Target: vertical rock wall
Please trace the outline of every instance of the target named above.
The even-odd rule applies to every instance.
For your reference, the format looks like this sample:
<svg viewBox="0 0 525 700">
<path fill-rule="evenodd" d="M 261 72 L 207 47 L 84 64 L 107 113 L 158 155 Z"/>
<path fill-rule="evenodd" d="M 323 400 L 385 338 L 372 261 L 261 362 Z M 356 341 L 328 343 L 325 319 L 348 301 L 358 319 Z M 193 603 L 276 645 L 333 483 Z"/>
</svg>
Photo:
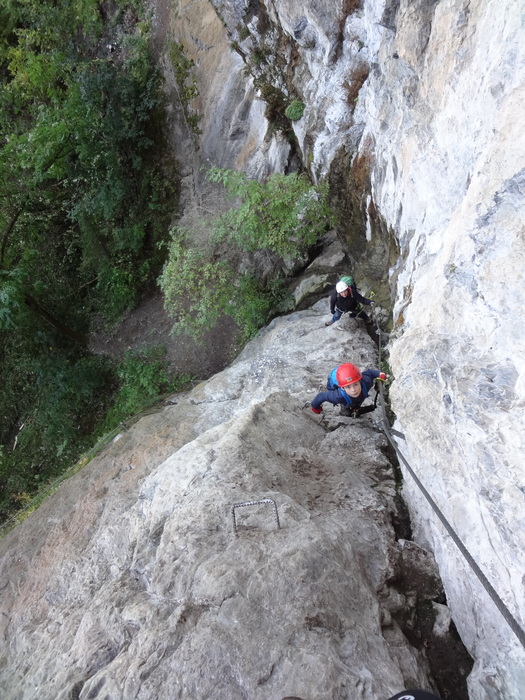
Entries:
<svg viewBox="0 0 525 700">
<path fill-rule="evenodd" d="M 286 168 L 290 153 L 290 143 L 280 134 L 267 134 L 268 123 L 264 115 L 266 105 L 255 90 L 240 51 L 235 51 L 221 11 L 206 0 L 191 1 L 179 0 L 168 5 L 164 0 L 159 0 L 155 5 L 154 24 L 157 50 L 166 83 L 168 102 L 168 112 L 172 114 L 170 122 L 170 135 L 190 196 L 201 190 L 204 170 L 212 165 L 247 171 L 254 177 L 262 177 L 275 171 L 281 172 Z M 184 57 L 191 63 L 186 84 L 195 84 L 198 94 L 190 99 L 184 99 L 184 91 L 178 81 L 171 54 L 174 44 L 180 47 Z M 187 119 L 188 114 L 198 118 L 197 128 L 192 128 Z"/>
<path fill-rule="evenodd" d="M 518 623 L 525 628 L 525 532 L 524 503 L 525 483 L 523 426 L 524 422 L 525 374 L 522 361 L 524 335 L 520 318 L 524 303 L 525 142 L 522 125 L 525 96 L 524 7 L 520 1 L 501 4 L 459 2 L 401 2 L 392 29 L 385 30 L 376 69 L 372 72 L 366 94 L 367 124 L 364 135 L 372 151 L 371 190 L 377 209 L 395 229 L 400 246 L 394 313 L 395 331 L 389 350 L 395 379 L 390 396 L 400 429 L 407 438 L 399 446 Z M 477 662 L 470 681 L 471 698 L 520 698 L 525 686 L 525 654 L 523 648 L 446 533 L 408 474 L 404 489 L 420 537 L 434 549 L 445 581 L 449 602 L 463 638 Z"/>
</svg>

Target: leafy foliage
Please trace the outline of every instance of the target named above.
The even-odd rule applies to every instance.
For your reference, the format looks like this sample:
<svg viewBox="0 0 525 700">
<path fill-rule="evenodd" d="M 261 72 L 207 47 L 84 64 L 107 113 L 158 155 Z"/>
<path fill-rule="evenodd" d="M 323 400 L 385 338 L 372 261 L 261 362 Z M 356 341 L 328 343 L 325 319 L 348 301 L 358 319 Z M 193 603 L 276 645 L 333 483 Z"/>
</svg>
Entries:
<svg viewBox="0 0 525 700">
<path fill-rule="evenodd" d="M 202 133 L 198 125 L 202 116 L 191 110 L 190 102 L 198 96 L 199 92 L 196 79 L 192 76 L 191 71 L 195 64 L 193 59 L 188 59 L 185 53 L 183 44 L 173 42 L 169 51 L 179 93 L 185 116 L 186 121 L 191 131 L 196 135 Z"/>
<path fill-rule="evenodd" d="M 187 375 L 170 378 L 164 366 L 164 358 L 160 348 L 146 353 L 127 353 L 123 359 L 114 366 L 109 360 L 80 353 L 73 357 L 50 345 L 45 345 L 46 355 L 39 345 L 51 342 L 45 330 L 34 341 L 35 356 L 32 360 L 25 354 L 10 353 L 3 365 L 7 371 L 0 399 L 0 431 L 4 446 L 0 451 L 0 518 L 20 506 L 22 501 L 30 499 L 41 486 L 60 474 L 78 459 L 79 455 L 93 444 L 96 438 L 151 404 L 164 392 L 179 390 L 191 378 Z M 15 406 L 17 419 L 14 425 L 9 419 L 13 412 Z"/>
<path fill-rule="evenodd" d="M 112 407 L 106 417 L 104 424 L 105 429 L 109 430 L 122 421 L 136 414 L 158 399 L 159 395 L 171 391 L 177 391 L 190 380 L 190 375 L 182 375 L 171 379 L 165 368 L 162 349 L 158 348 L 151 348 L 147 351 L 141 352 L 128 351 L 117 367 L 116 372 L 120 385 Z"/>
<path fill-rule="evenodd" d="M 209 179 L 226 187 L 231 198 L 236 200 L 237 206 L 216 217 L 211 224 L 213 230 L 212 243 L 228 242 L 231 257 L 235 257 L 235 253 L 263 251 L 269 255 L 292 258 L 299 258 L 305 251 L 331 223 L 331 214 L 327 201 L 327 187 L 314 187 L 304 175 L 272 175 L 265 184 L 250 180 L 241 173 L 212 167 L 208 172 Z M 185 332 L 198 339 L 206 328 L 214 326 L 222 314 L 228 314 L 234 319 L 241 331 L 242 339 L 249 339 L 266 322 L 284 297 L 284 284 L 278 275 L 264 282 L 251 273 L 238 274 L 232 264 L 222 259 L 217 263 L 213 249 L 191 247 L 184 242 L 193 238 L 193 232 L 175 228 L 167 259 L 159 282 L 165 298 L 165 308 L 175 320 L 174 332 Z"/>
<path fill-rule="evenodd" d="M 294 100 L 289 104 L 285 110 L 285 116 L 291 120 L 294 121 L 301 119 L 304 113 L 305 105 L 302 101 Z"/>
<path fill-rule="evenodd" d="M 24 338 L 22 346 L 15 337 L 1 333 L 0 338 L 2 350 L 1 361 L 3 376 L 3 384 L 0 399 L 0 438 L 4 447 L 0 454 L 0 517 L 16 506 L 19 493 L 33 494 L 44 482 L 58 474 L 75 460 L 80 452 L 91 444 L 92 434 L 105 411 L 109 400 L 108 387 L 115 387 L 115 380 L 108 362 L 81 352 L 64 352 L 63 348 L 54 345 L 53 332 L 42 325 L 33 337 Z"/>
<path fill-rule="evenodd" d="M 285 111 L 287 103 L 286 95 L 278 88 L 269 82 L 265 82 L 260 78 L 256 78 L 253 83 L 259 91 L 261 98 L 266 102 L 265 117 L 275 129 L 279 130 L 286 133 L 289 128 L 289 124 L 285 116 Z M 248 71 L 248 77 L 252 74 Z"/>
<path fill-rule="evenodd" d="M 282 280 L 278 279 L 272 280 L 265 285 L 253 275 L 244 275 L 240 280 L 235 292 L 238 302 L 230 312 L 242 332 L 241 340 L 246 340 L 253 337 L 262 326 L 268 322 L 272 312 L 284 299 L 284 288 Z"/>
<path fill-rule="evenodd" d="M 177 319 L 173 328 L 174 332 L 186 332 L 197 341 L 205 329 L 216 324 L 222 314 L 231 307 L 235 289 L 233 272 L 227 263 L 223 261 L 214 262 L 208 259 L 206 252 L 195 248 L 185 248 L 184 243 L 184 232 L 177 228 L 173 232 L 173 240 L 170 245 L 168 259 L 158 282 L 164 294 L 166 309 L 171 316 Z"/>
<path fill-rule="evenodd" d="M 175 78 L 178 86 L 181 92 L 182 99 L 187 102 L 197 97 L 199 93 L 196 81 L 191 75 L 191 70 L 195 64 L 193 60 L 186 57 L 183 44 L 173 43 L 170 50 L 170 55 L 175 74 Z"/>
<path fill-rule="evenodd" d="M 23 310 L 23 294 L 20 282 L 19 270 L 11 271 L 4 271 L 0 270 L 0 330 L 13 329 L 15 326 L 15 318 L 19 317 Z"/>
<path fill-rule="evenodd" d="M 226 239 L 245 251 L 267 250 L 282 256 L 288 255 L 297 256 L 310 245 L 314 244 L 319 236 L 331 224 L 331 214 L 327 201 L 327 186 L 314 187 L 303 173 L 286 175 L 274 174 L 264 183 L 246 178 L 242 173 L 212 167 L 207 174 L 212 182 L 219 182 L 227 188 L 231 196 L 240 198 L 241 202 L 237 208 L 232 208 L 216 221 L 215 234 L 217 240 Z"/>
<path fill-rule="evenodd" d="M 150 56 L 148 24 L 140 19 L 141 0 L 120 0 L 115 4 L 101 4 L 96 0 L 5 0 L 0 11 L 0 365 L 3 380 L 0 401 L 0 516 L 34 493 L 40 484 L 66 468 L 93 440 L 102 426 L 109 424 L 166 383 L 140 381 L 151 369 L 126 374 L 85 350 L 86 336 L 94 315 L 113 322 L 135 302 L 140 292 L 161 269 L 162 252 L 158 244 L 165 235 L 175 193 L 173 173 L 167 173 L 159 152 L 163 142 L 159 126 L 162 97 L 159 78 Z M 106 416 L 119 386 L 129 388 L 119 397 L 114 412 Z M 153 369 L 159 382 L 162 376 L 158 365 Z"/>
<path fill-rule="evenodd" d="M 251 34 L 249 29 L 246 25 L 240 24 L 238 24 L 236 28 L 240 40 L 243 41 L 248 38 Z"/>
<path fill-rule="evenodd" d="M 159 170 L 158 160 L 151 157 L 154 140 L 158 140 L 156 111 L 160 104 L 160 83 L 149 56 L 146 26 L 138 25 L 132 37 L 121 37 L 118 54 L 108 54 L 103 45 L 102 26 L 97 4 L 89 0 L 77 3 L 60 3 L 64 16 L 47 4 L 12 4 L 11 22 L 18 28 L 3 38 L 3 90 L 0 105 L 0 120 L 6 137 L 0 148 L 0 196 L 4 202 L 0 223 L 3 230 L 0 263 L 6 270 L 20 265 L 29 280 L 42 271 L 41 250 L 57 241 L 54 249 L 61 272 L 75 277 L 72 285 L 86 284 L 86 303 L 109 318 L 115 318 L 134 303 L 138 289 L 151 273 L 151 263 L 145 266 L 140 261 L 155 254 L 155 243 L 164 227 L 160 222 L 160 207 L 170 195 Z M 62 276 L 52 281 L 57 290 L 66 282 Z M 115 16 L 112 31 L 118 32 L 119 15 Z M 78 18 L 85 17 L 86 25 L 79 25 Z"/>
<path fill-rule="evenodd" d="M 279 282 L 275 281 L 266 286 L 253 275 L 247 274 L 237 279 L 231 266 L 225 260 L 213 261 L 205 250 L 188 247 L 184 244 L 184 231 L 175 229 L 169 251 L 169 256 L 159 281 L 160 286 L 164 294 L 166 308 L 171 317 L 176 319 L 172 332 L 185 332 L 198 341 L 206 329 L 214 326 L 224 313 L 233 317 L 241 331 L 241 340 L 246 340 L 253 336 L 268 319 L 272 309 L 282 298 L 283 294 Z"/>
</svg>

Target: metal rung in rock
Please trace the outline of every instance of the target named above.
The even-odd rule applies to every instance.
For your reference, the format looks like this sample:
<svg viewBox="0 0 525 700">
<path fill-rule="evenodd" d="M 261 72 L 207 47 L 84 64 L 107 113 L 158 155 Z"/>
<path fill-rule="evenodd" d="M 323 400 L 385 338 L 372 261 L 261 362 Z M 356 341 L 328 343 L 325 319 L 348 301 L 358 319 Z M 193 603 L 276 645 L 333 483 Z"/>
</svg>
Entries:
<svg viewBox="0 0 525 700">
<path fill-rule="evenodd" d="M 263 504 L 267 503 L 273 505 L 273 510 L 274 516 L 276 523 L 278 529 L 280 529 L 280 523 L 276 504 L 274 500 L 268 498 L 264 498 L 264 499 L 245 502 L 241 503 L 237 503 L 233 505 L 231 510 L 233 522 L 233 528 L 235 533 L 237 530 L 237 526 L 235 514 L 235 509 L 237 508 L 256 505 Z"/>
</svg>

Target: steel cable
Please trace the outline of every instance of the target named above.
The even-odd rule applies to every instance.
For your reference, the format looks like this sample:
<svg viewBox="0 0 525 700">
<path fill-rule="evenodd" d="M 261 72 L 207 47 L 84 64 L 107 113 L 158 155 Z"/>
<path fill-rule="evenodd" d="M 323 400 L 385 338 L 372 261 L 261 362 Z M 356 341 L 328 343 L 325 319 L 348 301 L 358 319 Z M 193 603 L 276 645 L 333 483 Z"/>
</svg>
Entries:
<svg viewBox="0 0 525 700">
<path fill-rule="evenodd" d="M 413 469 L 399 449 L 392 436 L 387 418 L 385 405 L 383 382 L 379 382 L 381 416 L 382 427 L 389 442 L 395 451 L 398 458 L 404 465 L 436 515 L 460 551 L 503 617 L 519 640 L 525 649 L 525 631 L 507 607 L 451 525 L 416 474 Z M 379 367 L 381 367 L 381 330 L 377 328 L 379 354 Z"/>
</svg>

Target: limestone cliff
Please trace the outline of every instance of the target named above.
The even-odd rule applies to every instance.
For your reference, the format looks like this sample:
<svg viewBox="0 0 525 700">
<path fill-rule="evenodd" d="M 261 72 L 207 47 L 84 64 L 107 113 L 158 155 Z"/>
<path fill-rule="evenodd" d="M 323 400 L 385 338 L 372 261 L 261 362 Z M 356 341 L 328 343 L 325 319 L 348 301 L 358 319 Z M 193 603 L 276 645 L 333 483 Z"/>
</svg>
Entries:
<svg viewBox="0 0 525 700">
<path fill-rule="evenodd" d="M 226 153 L 224 162 L 257 174 L 290 167 L 292 154 L 298 155 L 314 178 L 329 177 L 342 219 L 340 233 L 350 249 L 355 275 L 375 288 L 385 308 L 392 302 L 394 331 L 389 350 L 393 373 L 392 406 L 405 439 L 399 445 L 519 625 L 525 629 L 525 549 L 523 439 L 525 380 L 522 358 L 525 337 L 520 323 L 524 300 L 525 140 L 522 127 L 525 95 L 524 12 L 522 0 L 508 0 L 497 5 L 486 0 L 369 0 L 328 3 L 321 0 L 256 2 L 215 0 L 217 41 L 223 41 L 222 60 L 229 55 L 230 73 L 220 100 L 200 96 L 206 127 L 202 140 L 203 158 L 219 157 L 218 146 Z M 525 651 L 433 515 L 408 474 L 404 490 L 421 541 L 434 548 L 457 625 L 476 662 L 469 686 L 472 699 L 519 698 L 525 685 Z M 290 124 L 295 138 L 287 141 L 267 123 L 260 98 L 270 84 L 287 100 L 299 98 L 307 105 L 302 119 Z M 205 53 L 194 30 L 181 34 L 199 63 Z M 245 91 L 237 100 L 229 87 L 244 65 Z M 201 63 L 209 84 L 214 69 Z"/>
</svg>

